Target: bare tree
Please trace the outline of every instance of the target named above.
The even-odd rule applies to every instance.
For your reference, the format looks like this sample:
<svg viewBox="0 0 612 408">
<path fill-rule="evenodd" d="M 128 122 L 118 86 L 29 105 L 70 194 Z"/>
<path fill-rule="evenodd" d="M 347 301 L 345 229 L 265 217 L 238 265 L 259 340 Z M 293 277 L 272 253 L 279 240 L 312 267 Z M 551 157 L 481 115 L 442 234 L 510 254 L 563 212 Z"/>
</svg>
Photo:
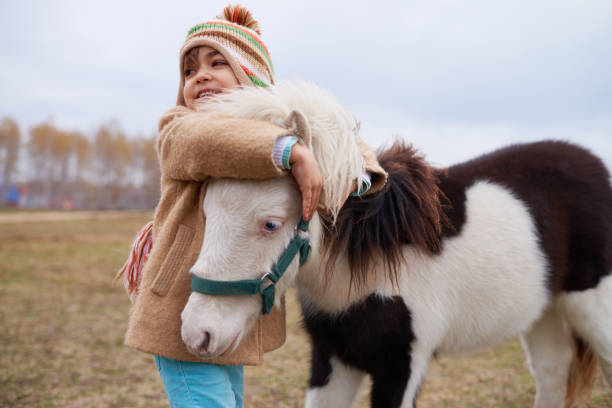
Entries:
<svg viewBox="0 0 612 408">
<path fill-rule="evenodd" d="M 98 206 L 101 208 L 115 208 L 118 202 L 121 186 L 125 185 L 129 183 L 126 173 L 132 156 L 126 136 L 119 128 L 116 123 L 110 123 L 100 127 L 96 134 L 94 144 L 94 152 L 96 172 L 101 182 L 102 190 L 98 196 Z"/>
<path fill-rule="evenodd" d="M 75 130 L 72 134 L 72 139 L 74 147 L 75 163 L 75 173 L 74 180 L 78 182 L 87 179 L 87 175 L 91 167 L 91 145 L 89 139 L 81 133 Z"/>
<path fill-rule="evenodd" d="M 47 122 L 30 128 L 30 137 L 27 145 L 27 149 L 29 157 L 29 166 L 31 170 L 30 176 L 32 193 L 39 197 L 40 201 L 36 201 L 39 205 L 52 206 L 51 197 L 53 189 L 53 171 L 54 165 L 53 161 L 52 146 L 54 136 L 56 129 L 53 124 Z"/>
<path fill-rule="evenodd" d="M 0 169 L 1 175 L 0 179 L 4 186 L 8 186 L 13 180 L 12 177 L 16 170 L 19 155 L 20 133 L 17 123 L 12 118 L 5 118 L 0 124 Z M 0 202 L 3 202 L 4 197 L 0 197 Z"/>
<path fill-rule="evenodd" d="M 159 199 L 160 191 L 160 179 L 161 175 L 157 158 L 156 145 L 156 141 L 154 137 L 142 137 L 131 140 L 130 145 L 132 153 L 132 158 L 130 167 L 130 171 L 135 177 L 131 177 L 131 181 L 134 185 L 133 189 L 137 190 L 137 194 L 133 194 L 134 198 L 138 202 L 138 206 L 144 208 L 153 208 Z"/>
<path fill-rule="evenodd" d="M 156 137 L 151 137 L 149 138 L 143 139 L 143 148 L 142 152 L 143 158 L 143 170 L 144 176 L 142 186 L 145 196 L 145 205 L 150 208 L 153 208 L 159 200 L 160 196 L 160 184 L 161 172 L 158 160 L 156 146 Z"/>
<path fill-rule="evenodd" d="M 65 201 L 70 200 L 69 193 L 69 170 L 71 154 L 74 149 L 71 134 L 56 128 L 51 135 L 51 140 L 50 152 L 53 165 L 52 185 L 53 187 L 51 200 L 55 207 L 62 205 Z"/>
</svg>

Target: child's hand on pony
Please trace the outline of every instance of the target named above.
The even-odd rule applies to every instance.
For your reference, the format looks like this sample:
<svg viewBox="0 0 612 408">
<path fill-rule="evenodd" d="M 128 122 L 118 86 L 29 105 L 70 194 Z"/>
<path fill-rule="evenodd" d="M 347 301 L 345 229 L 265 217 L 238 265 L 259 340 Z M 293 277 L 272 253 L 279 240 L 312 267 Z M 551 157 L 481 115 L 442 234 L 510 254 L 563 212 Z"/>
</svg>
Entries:
<svg viewBox="0 0 612 408">
<path fill-rule="evenodd" d="M 301 192 L 302 198 L 302 216 L 304 220 L 310 220 L 312 217 L 317 207 L 322 187 L 322 174 L 318 164 L 311 151 L 306 147 L 299 143 L 295 143 L 292 147 L 289 161 L 291 165 L 291 172 L 295 179 Z"/>
<path fill-rule="evenodd" d="M 291 165 L 291 172 L 298 184 L 302 197 L 302 217 L 306 220 L 310 220 L 318 206 L 320 196 L 322 188 L 322 174 L 318 164 L 311 151 L 302 144 L 296 143 L 292 147 L 289 161 Z M 351 193 L 357 189 L 357 181 L 353 180 L 347 184 L 344 192 L 345 202 L 351 195 Z"/>
</svg>

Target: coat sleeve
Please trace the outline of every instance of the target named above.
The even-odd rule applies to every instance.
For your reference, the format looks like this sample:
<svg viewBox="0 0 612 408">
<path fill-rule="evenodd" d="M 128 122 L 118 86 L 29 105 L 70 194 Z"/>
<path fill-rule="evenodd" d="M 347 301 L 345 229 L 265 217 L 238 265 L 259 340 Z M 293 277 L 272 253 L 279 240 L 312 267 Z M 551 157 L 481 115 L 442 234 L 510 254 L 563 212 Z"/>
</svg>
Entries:
<svg viewBox="0 0 612 408">
<path fill-rule="evenodd" d="M 377 160 L 375 151 L 366 143 L 363 140 L 359 139 L 357 141 L 359 149 L 364 159 L 366 170 L 371 175 L 371 188 L 364 194 L 368 195 L 376 192 L 382 189 L 386 183 L 388 175 L 386 171 L 381 167 Z"/>
<path fill-rule="evenodd" d="M 168 110 L 160 119 L 157 146 L 162 175 L 171 179 L 199 181 L 211 176 L 218 177 L 260 179 L 276 177 L 284 173 L 274 164 L 273 157 L 274 145 L 278 137 L 290 134 L 288 130 L 266 122 L 254 120 L 234 118 L 228 115 L 212 112 L 197 112 L 181 106 Z"/>
</svg>

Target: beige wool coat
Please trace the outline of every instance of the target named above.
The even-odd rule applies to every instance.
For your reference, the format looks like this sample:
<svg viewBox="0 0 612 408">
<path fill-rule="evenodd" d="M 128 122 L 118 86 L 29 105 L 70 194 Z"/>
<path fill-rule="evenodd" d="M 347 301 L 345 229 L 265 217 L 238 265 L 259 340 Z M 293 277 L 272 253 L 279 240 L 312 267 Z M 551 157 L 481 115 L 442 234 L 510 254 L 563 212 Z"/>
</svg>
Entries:
<svg viewBox="0 0 612 408">
<path fill-rule="evenodd" d="M 198 257 L 204 236 L 205 216 L 202 210 L 202 203 L 210 177 L 222 177 L 260 179 L 279 177 L 287 174 L 273 163 L 274 146 L 278 137 L 292 134 L 290 130 L 260 121 L 234 118 L 223 114 L 207 112 L 196 112 L 179 105 L 164 114 L 160 120 L 157 145 L 161 171 L 161 198 L 154 215 L 152 250 L 144 267 L 138 295 L 132 308 L 125 340 L 126 345 L 142 351 L 174 359 L 188 361 L 202 361 L 188 352 L 181 338 L 181 313 L 190 294 L 191 277 L 189 270 Z M 250 333 L 233 353 L 208 361 L 216 364 L 249 365 L 262 364 L 263 353 L 280 347 L 286 339 L 284 303 L 282 308 L 274 308 L 270 314 L 261 317 Z M 371 148 L 360 143 L 367 170 L 373 175 L 370 193 L 379 190 L 386 182 L 386 173 L 379 165 Z"/>
</svg>

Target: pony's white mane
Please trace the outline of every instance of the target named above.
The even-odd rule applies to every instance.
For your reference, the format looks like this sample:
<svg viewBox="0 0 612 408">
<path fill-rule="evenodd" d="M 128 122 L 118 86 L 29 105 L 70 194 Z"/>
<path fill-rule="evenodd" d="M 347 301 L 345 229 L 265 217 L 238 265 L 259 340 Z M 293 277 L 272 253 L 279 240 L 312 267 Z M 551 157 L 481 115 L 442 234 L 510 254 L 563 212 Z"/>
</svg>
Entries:
<svg viewBox="0 0 612 408">
<path fill-rule="evenodd" d="M 251 87 L 239 88 L 228 93 L 222 94 L 198 106 L 198 111 L 216 111 L 226 113 L 236 117 L 262 120 L 299 132 L 299 126 L 287 122 L 293 111 L 301 113 L 309 126 L 312 139 L 311 149 L 321 169 L 323 176 L 323 187 L 320 202 L 335 218 L 346 198 L 344 194 L 348 185 L 355 179 L 358 183 L 358 188 L 361 188 L 361 175 L 366 167 L 357 145 L 358 124 L 352 115 L 340 105 L 332 95 L 313 84 L 305 82 L 285 82 L 266 89 Z M 305 135 L 295 134 L 300 138 Z"/>
</svg>

